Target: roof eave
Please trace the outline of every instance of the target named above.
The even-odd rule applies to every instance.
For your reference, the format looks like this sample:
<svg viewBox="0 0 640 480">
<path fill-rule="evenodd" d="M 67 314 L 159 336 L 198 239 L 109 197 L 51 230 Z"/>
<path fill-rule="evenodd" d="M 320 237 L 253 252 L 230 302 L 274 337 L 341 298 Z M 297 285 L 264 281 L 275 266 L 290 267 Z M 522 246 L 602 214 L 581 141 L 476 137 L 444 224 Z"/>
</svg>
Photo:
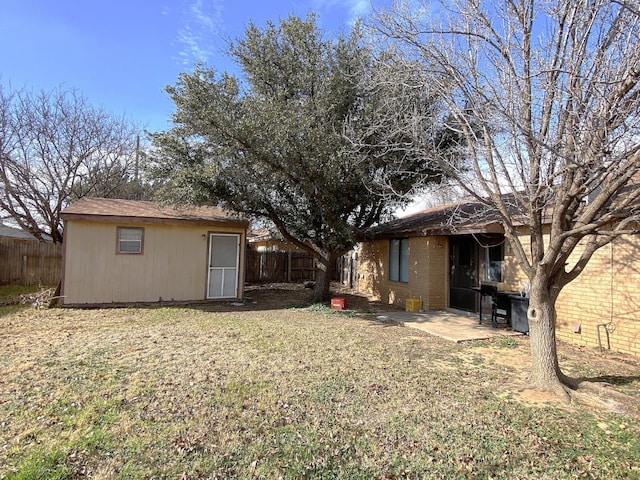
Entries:
<svg viewBox="0 0 640 480">
<path fill-rule="evenodd" d="M 228 218 L 230 219 L 221 218 L 219 219 L 195 218 L 181 218 L 163 217 L 141 216 L 111 215 L 70 213 L 61 213 L 61 218 L 66 221 L 82 221 L 104 223 L 116 223 L 131 224 L 135 223 L 150 224 L 163 224 L 201 226 L 220 226 L 241 228 L 246 229 L 249 224 L 248 220 Z"/>
<path fill-rule="evenodd" d="M 371 240 L 405 237 L 451 236 L 492 233 L 503 234 L 505 230 L 499 222 L 491 222 L 484 224 L 461 225 L 453 227 L 447 226 L 430 227 L 417 229 L 393 230 L 377 233 L 369 234 L 365 236 L 365 240 Z"/>
</svg>

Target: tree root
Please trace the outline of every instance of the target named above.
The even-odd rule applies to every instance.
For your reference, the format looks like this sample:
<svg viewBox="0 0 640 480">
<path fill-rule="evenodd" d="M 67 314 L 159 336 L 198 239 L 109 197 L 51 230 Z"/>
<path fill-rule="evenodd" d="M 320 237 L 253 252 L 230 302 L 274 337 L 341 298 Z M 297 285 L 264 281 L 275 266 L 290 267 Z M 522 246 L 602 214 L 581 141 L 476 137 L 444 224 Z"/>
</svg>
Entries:
<svg viewBox="0 0 640 480">
<path fill-rule="evenodd" d="M 549 382 L 542 383 L 534 382 L 530 383 L 527 387 L 528 389 L 535 390 L 541 392 L 547 392 L 552 394 L 556 396 L 562 403 L 567 404 L 571 404 L 572 400 L 572 394 L 571 396 L 572 388 L 568 385 L 560 381 L 556 382 L 548 383 Z"/>
<path fill-rule="evenodd" d="M 559 382 L 548 387 L 548 391 L 556 395 L 563 403 L 567 404 L 571 404 L 572 402 L 571 388 L 567 385 Z"/>
<path fill-rule="evenodd" d="M 612 393 L 619 394 L 609 387 L 613 387 L 610 383 L 589 381 L 584 379 L 570 377 L 559 371 L 559 383 L 553 387 L 553 392 L 558 394 L 562 399 L 568 399 L 567 403 L 571 403 L 573 399 L 586 395 L 591 394 L 598 396 L 602 396 L 604 394 L 609 395 Z M 623 393 L 618 395 L 626 397 Z"/>
<path fill-rule="evenodd" d="M 546 382 L 541 384 L 534 382 L 530 384 L 529 388 L 539 391 L 551 393 L 562 403 L 568 405 L 582 404 L 586 405 L 597 406 L 598 408 L 625 414 L 638 418 L 640 411 L 636 404 L 637 400 L 631 396 L 616 390 L 612 384 L 607 382 L 593 381 L 581 378 L 573 378 L 563 374 L 559 373 L 557 382 Z"/>
<path fill-rule="evenodd" d="M 577 378 L 569 377 L 561 373 L 559 376 L 561 382 L 573 391 L 585 392 L 590 392 L 596 394 L 603 394 L 603 393 L 616 395 L 617 394 L 624 396 L 625 395 L 612 389 L 613 384 L 602 381 L 594 381 L 581 378 Z"/>
<path fill-rule="evenodd" d="M 601 394 L 605 387 L 594 382 L 588 382 L 583 379 L 570 377 L 559 371 L 557 381 L 548 382 L 532 382 L 531 388 L 536 390 L 550 393 L 556 396 L 562 403 L 571 404 L 574 398 L 589 391 L 596 394 Z M 610 386 L 610 384 L 605 385 Z"/>
</svg>

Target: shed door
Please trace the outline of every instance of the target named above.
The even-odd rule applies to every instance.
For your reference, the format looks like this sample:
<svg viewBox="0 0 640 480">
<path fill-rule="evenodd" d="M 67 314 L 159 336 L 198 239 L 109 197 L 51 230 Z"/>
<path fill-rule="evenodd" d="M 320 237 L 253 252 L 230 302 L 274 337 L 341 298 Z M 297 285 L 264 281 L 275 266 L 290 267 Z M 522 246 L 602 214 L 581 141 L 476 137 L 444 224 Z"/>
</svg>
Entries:
<svg viewBox="0 0 640 480">
<path fill-rule="evenodd" d="M 234 234 L 210 234 L 208 262 L 208 281 L 207 298 L 236 298 L 238 289 L 239 248 L 240 240 L 240 235 Z"/>
</svg>

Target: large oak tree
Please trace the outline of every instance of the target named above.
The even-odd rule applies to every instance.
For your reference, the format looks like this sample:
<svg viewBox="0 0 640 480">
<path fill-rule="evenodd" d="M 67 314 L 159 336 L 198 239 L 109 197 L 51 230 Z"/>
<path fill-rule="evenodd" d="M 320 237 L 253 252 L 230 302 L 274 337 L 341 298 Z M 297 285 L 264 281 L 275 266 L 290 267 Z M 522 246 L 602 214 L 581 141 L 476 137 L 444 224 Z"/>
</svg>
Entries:
<svg viewBox="0 0 640 480">
<path fill-rule="evenodd" d="M 202 65 L 193 72 L 181 74 L 176 85 L 168 89 L 176 107 L 171 130 L 153 136 L 156 149 L 153 169 L 155 177 L 165 179 L 164 196 L 175 202 L 215 202 L 235 211 L 271 221 L 286 240 L 311 253 L 317 260 L 319 269 L 313 301 L 328 299 L 332 267 L 339 256 L 351 249 L 362 232 L 408 200 L 406 196 L 415 187 L 405 172 L 411 171 L 431 180 L 440 178 L 430 165 L 415 160 L 400 147 L 408 139 L 403 131 L 388 135 L 383 125 L 372 124 L 373 113 L 386 107 L 387 91 L 402 89 L 396 82 L 367 89 L 361 79 L 375 71 L 378 60 L 363 43 L 358 27 L 334 40 L 326 39 L 317 26 L 315 16 L 304 19 L 290 17 L 276 25 L 270 22 L 263 30 L 251 24 L 242 38 L 230 46 L 230 56 L 241 69 L 241 75 L 219 74 Z M 432 130 L 429 113 L 434 99 L 417 90 L 403 96 L 407 107 L 421 112 L 425 130 Z M 349 140 L 356 136 L 367 140 L 356 146 Z M 391 196 L 383 186 L 381 179 L 394 190 Z M 384 144 L 377 138 L 385 131 Z"/>
</svg>

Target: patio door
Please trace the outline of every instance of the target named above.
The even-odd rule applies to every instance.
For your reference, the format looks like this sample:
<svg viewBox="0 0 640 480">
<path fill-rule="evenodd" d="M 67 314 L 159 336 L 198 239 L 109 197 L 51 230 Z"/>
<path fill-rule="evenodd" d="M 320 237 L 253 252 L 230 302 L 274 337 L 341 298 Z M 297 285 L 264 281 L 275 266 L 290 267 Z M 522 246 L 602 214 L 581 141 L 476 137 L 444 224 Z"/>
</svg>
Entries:
<svg viewBox="0 0 640 480">
<path fill-rule="evenodd" d="M 472 236 L 455 236 L 449 238 L 450 252 L 450 307 L 471 312 L 477 312 L 476 299 L 476 292 L 470 288 L 479 285 L 478 278 L 478 264 L 477 245 Z"/>
<path fill-rule="evenodd" d="M 238 286 L 239 252 L 240 254 L 240 235 L 234 234 L 215 234 L 211 233 L 209 237 L 208 271 L 207 292 L 207 298 L 211 299 L 224 298 L 237 298 Z"/>
</svg>

